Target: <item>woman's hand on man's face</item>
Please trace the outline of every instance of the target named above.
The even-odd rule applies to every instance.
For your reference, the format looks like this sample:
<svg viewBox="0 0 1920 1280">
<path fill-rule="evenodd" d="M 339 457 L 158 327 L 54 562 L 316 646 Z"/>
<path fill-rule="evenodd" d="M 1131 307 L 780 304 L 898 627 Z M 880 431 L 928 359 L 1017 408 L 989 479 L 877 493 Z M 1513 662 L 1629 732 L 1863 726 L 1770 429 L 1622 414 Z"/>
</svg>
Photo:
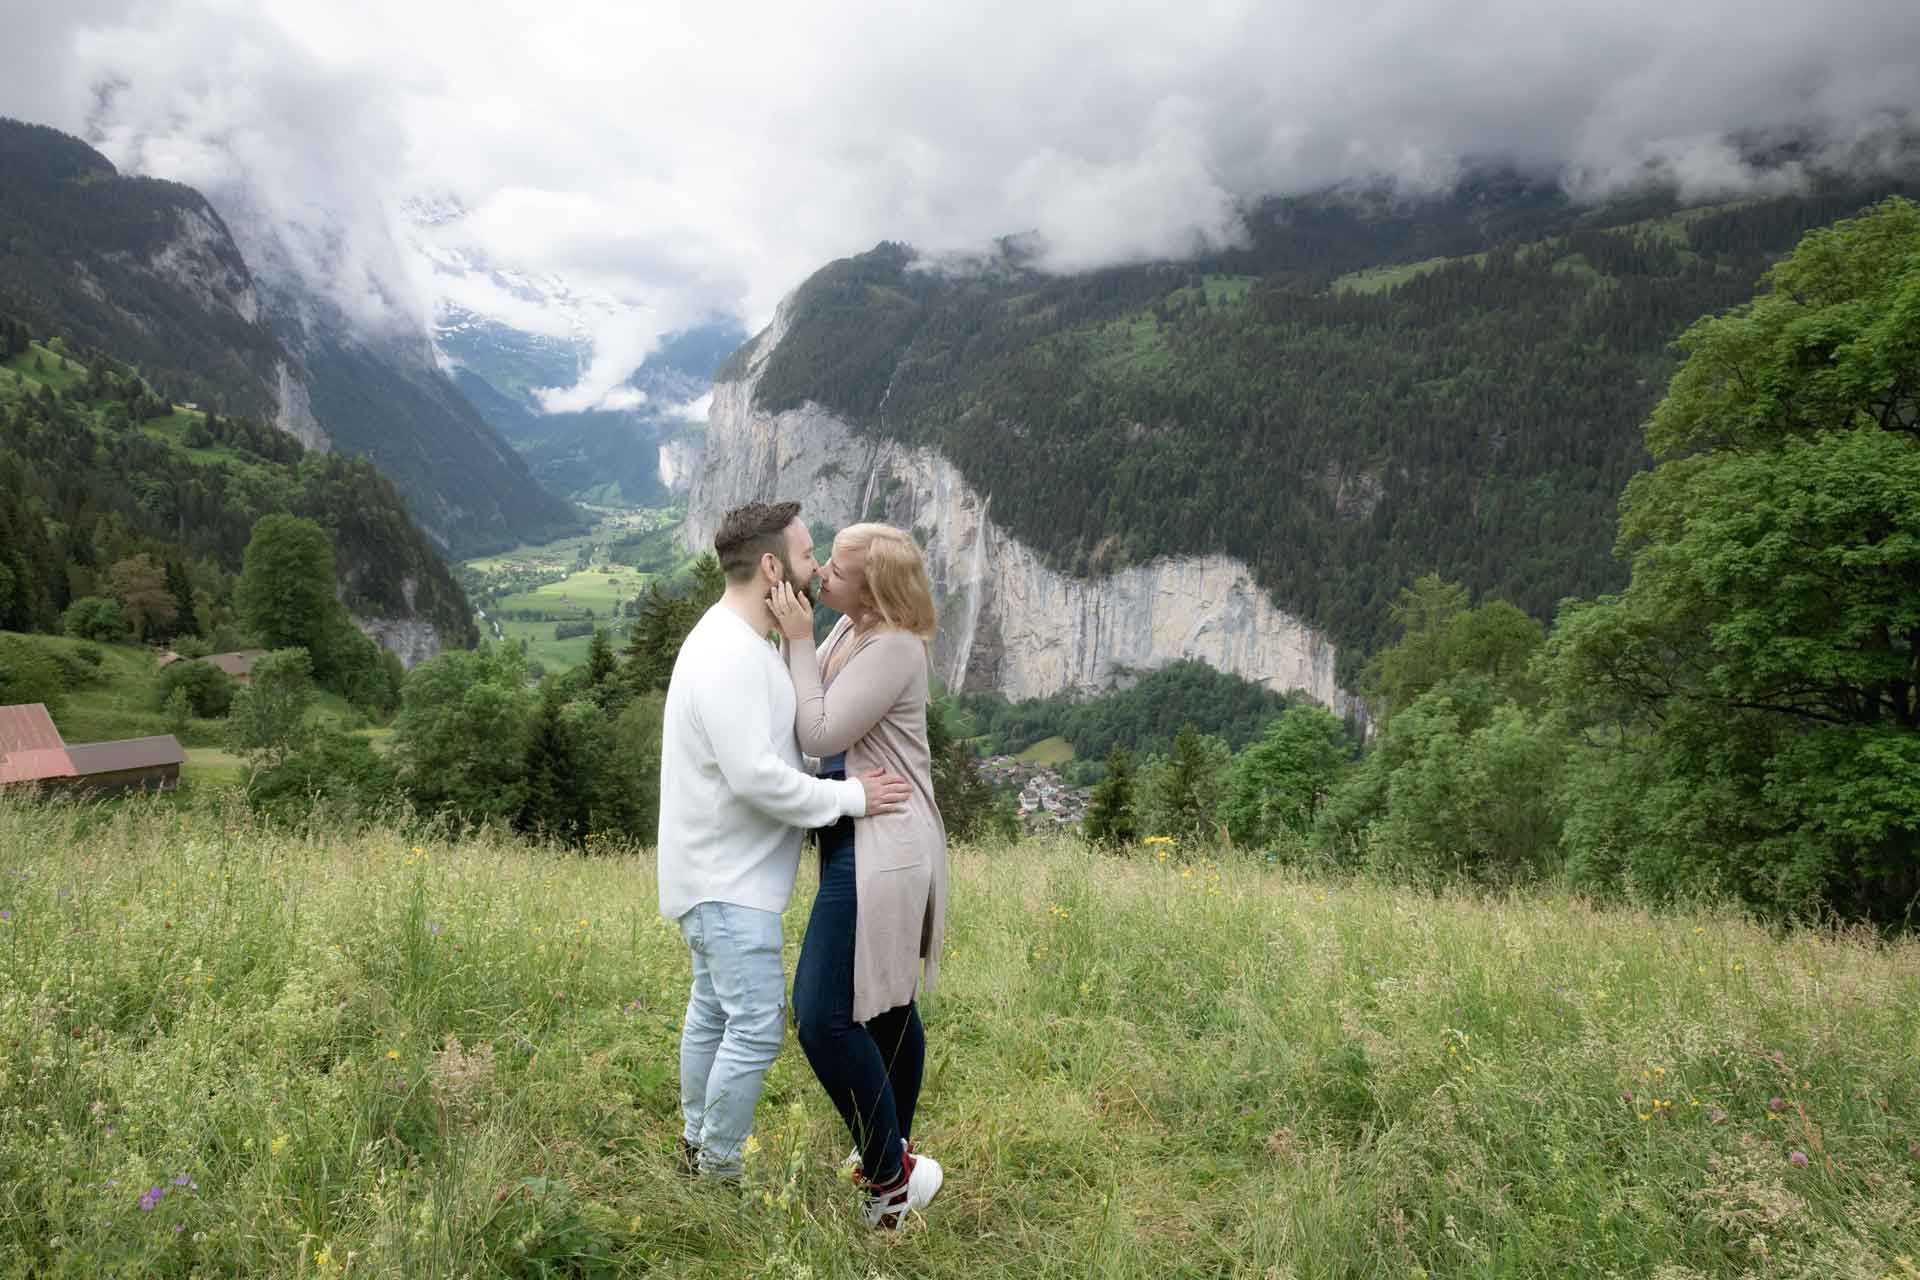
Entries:
<svg viewBox="0 0 1920 1280">
<path fill-rule="evenodd" d="M 800 597 L 789 583 L 783 582 L 774 587 L 768 597 L 769 607 L 783 635 L 793 642 L 810 642 L 813 634 L 813 612 L 811 606 Z"/>
</svg>

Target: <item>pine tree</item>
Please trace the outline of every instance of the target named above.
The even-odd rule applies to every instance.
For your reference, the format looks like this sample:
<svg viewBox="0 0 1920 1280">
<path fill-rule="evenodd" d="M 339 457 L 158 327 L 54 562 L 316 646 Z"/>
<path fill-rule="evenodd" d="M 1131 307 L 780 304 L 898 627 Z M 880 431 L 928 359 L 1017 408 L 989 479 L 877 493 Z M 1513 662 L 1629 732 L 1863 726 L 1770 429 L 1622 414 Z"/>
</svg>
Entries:
<svg viewBox="0 0 1920 1280">
<path fill-rule="evenodd" d="M 560 715 L 561 707 L 557 687 L 549 684 L 534 723 L 525 758 L 525 795 L 515 821 L 516 828 L 524 833 L 571 839 L 568 787 L 572 763 Z"/>
<path fill-rule="evenodd" d="M 605 628 L 596 627 L 593 632 L 586 664 L 588 684 L 596 691 L 611 685 L 618 672 L 618 661 L 613 651 L 609 634 Z"/>
<path fill-rule="evenodd" d="M 175 603 L 174 634 L 179 635 L 198 635 L 200 631 L 195 612 L 191 584 L 183 565 L 177 560 L 169 559 L 165 564 L 165 584 Z"/>
<path fill-rule="evenodd" d="M 1126 748 L 1116 744 L 1106 758 L 1107 776 L 1095 786 L 1083 819 L 1083 831 L 1087 838 L 1095 843 L 1118 846 L 1130 845 L 1137 837 L 1137 822 L 1135 814 L 1133 761 Z"/>
</svg>

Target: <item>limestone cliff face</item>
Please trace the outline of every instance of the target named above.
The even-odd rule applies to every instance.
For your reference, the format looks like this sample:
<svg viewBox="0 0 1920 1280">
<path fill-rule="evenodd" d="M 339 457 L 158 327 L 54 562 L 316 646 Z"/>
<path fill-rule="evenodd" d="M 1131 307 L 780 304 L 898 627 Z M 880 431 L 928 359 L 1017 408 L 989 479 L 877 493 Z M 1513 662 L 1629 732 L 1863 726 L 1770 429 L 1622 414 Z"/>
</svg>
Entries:
<svg viewBox="0 0 1920 1280">
<path fill-rule="evenodd" d="M 437 656 L 444 646 L 436 624 L 417 618 L 386 618 L 351 616 L 355 626 L 377 644 L 395 653 L 409 670 Z"/>
<path fill-rule="evenodd" d="M 349 611 L 349 618 L 359 630 L 378 645 L 396 654 L 405 668 L 409 670 L 439 655 L 444 647 L 444 639 L 437 624 L 415 613 L 415 603 L 418 586 L 416 578 L 402 578 L 401 589 L 407 610 L 403 616 L 365 616 Z"/>
<path fill-rule="evenodd" d="M 176 210 L 175 232 L 149 262 L 154 272 L 196 298 L 200 305 L 211 313 L 229 309 L 248 325 L 259 325 L 261 316 L 258 299 L 251 279 L 234 250 L 227 230 L 217 222 L 209 208 L 188 206 Z"/>
<path fill-rule="evenodd" d="M 686 493 L 698 468 L 701 456 L 703 432 L 695 430 L 682 430 L 658 445 L 658 478 L 662 487 L 677 497 Z"/>
<path fill-rule="evenodd" d="M 275 426 L 300 440 L 306 448 L 324 451 L 330 447 L 329 438 L 313 413 L 308 385 L 295 375 L 285 360 L 277 364 L 278 409 L 275 419 Z"/>
<path fill-rule="evenodd" d="M 715 384 L 703 456 L 693 471 L 683 535 L 690 549 L 708 549 L 721 513 L 744 502 L 779 498 L 802 501 L 806 520 L 838 528 L 861 519 L 880 519 L 914 531 L 922 542 L 940 616 L 934 666 L 951 690 L 997 690 L 1016 700 L 1067 690 L 1102 691 L 1120 667 L 1143 671 L 1190 657 L 1279 691 L 1302 691 L 1339 713 L 1354 701 L 1335 683 L 1335 647 L 1314 630 L 1275 607 L 1244 564 L 1223 556 L 1165 558 L 1099 579 L 1072 579 L 1045 566 L 1038 555 L 991 521 L 990 499 L 975 492 L 950 462 L 936 451 L 867 439 L 818 404 L 772 415 L 753 406 L 753 391 L 768 357 L 787 329 L 786 307 L 750 346 L 744 378 Z"/>
</svg>

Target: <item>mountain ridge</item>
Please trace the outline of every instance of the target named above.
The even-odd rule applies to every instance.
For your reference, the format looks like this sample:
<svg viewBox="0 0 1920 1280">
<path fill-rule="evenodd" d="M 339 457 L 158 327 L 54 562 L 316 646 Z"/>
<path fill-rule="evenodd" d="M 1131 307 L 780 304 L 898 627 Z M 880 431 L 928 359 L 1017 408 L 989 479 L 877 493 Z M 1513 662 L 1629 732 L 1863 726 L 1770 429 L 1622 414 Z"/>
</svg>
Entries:
<svg viewBox="0 0 1920 1280">
<path fill-rule="evenodd" d="M 791 295 L 783 335 L 754 383 L 754 409 L 773 416 L 813 404 L 862 441 L 937 448 L 993 506 L 995 520 L 1064 575 L 1096 577 L 1163 556 L 1225 554 L 1243 561 L 1276 604 L 1324 631 L 1339 645 L 1345 683 L 1386 635 L 1397 589 L 1431 570 L 1549 618 L 1561 597 L 1603 593 L 1625 580 L 1610 554 L 1615 503 L 1626 478 L 1646 464 L 1638 427 L 1676 365 L 1668 344 L 1693 320 L 1751 298 L 1755 279 L 1803 233 L 1912 181 L 1828 182 L 1805 194 L 1689 212 L 1671 193 L 1650 192 L 1596 210 L 1537 183 L 1488 176 L 1435 202 L 1329 195 L 1268 203 L 1251 221 L 1251 243 L 1208 259 L 1050 278 L 1023 267 L 1012 245 L 990 273 L 936 271 L 896 242 L 825 266 Z M 1355 271 L 1430 261 L 1449 259 L 1375 292 L 1331 287 Z M 746 348 L 721 369 L 722 381 L 741 379 Z"/>
<path fill-rule="evenodd" d="M 310 447 L 335 447 L 374 459 L 397 485 L 420 523 L 449 555 L 473 554 L 580 528 L 580 516 L 568 504 L 540 489 L 522 462 L 439 372 L 426 336 L 364 334 L 335 306 L 303 289 L 291 273 L 273 270 L 275 242 L 270 228 L 249 231 L 263 262 L 249 263 L 218 201 L 184 184 L 124 174 L 84 141 L 50 128 L 0 117 L 0 301 L 35 327 L 135 364 L 170 397 L 275 423 Z"/>
</svg>

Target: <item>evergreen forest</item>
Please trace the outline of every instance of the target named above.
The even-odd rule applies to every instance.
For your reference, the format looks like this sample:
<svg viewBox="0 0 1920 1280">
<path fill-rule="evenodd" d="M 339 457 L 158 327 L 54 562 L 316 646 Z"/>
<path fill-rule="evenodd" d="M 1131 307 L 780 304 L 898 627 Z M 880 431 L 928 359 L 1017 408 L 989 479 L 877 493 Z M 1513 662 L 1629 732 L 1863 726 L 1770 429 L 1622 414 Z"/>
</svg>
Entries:
<svg viewBox="0 0 1920 1280">
<path fill-rule="evenodd" d="M 182 409 L 125 364 L 53 335 L 39 336 L 21 319 L 0 314 L 0 630 L 57 631 L 76 600 L 114 597 L 113 568 L 141 557 L 161 570 L 172 605 L 167 624 L 141 638 L 210 637 L 234 618 L 232 596 L 255 525 L 276 513 L 307 518 L 324 530 L 335 558 L 339 600 L 355 615 L 431 621 L 447 644 L 470 645 L 478 638 L 466 597 L 386 479 L 367 460 L 306 450 L 287 434 L 248 418 Z"/>
<path fill-rule="evenodd" d="M 1672 343 L 1692 321 L 1749 299 L 1767 267 L 1808 230 L 1860 210 L 1884 191 L 1836 181 L 1807 194 L 1686 210 L 1660 193 L 1596 209 L 1577 207 L 1555 189 L 1492 174 L 1438 201 L 1406 202 L 1367 194 L 1269 202 L 1252 217 L 1249 245 L 1212 259 L 1052 277 L 1027 266 L 1030 247 L 1009 241 L 993 261 L 941 265 L 892 243 L 821 269 L 791 299 L 788 328 L 756 385 L 757 404 L 774 411 L 814 400 L 844 416 L 859 433 L 940 447 L 993 503 L 995 518 L 1069 574 L 1098 574 L 1165 554 L 1225 552 L 1244 560 L 1279 605 L 1325 629 L 1339 645 L 1344 684 L 1389 640 L 1395 593 L 1426 572 L 1505 598 L 1544 622 L 1563 599 L 1622 587 L 1627 566 L 1612 556 L 1617 495 L 1650 462 L 1641 428 L 1678 365 Z M 719 377 L 743 376 L 744 351 Z"/>
</svg>

